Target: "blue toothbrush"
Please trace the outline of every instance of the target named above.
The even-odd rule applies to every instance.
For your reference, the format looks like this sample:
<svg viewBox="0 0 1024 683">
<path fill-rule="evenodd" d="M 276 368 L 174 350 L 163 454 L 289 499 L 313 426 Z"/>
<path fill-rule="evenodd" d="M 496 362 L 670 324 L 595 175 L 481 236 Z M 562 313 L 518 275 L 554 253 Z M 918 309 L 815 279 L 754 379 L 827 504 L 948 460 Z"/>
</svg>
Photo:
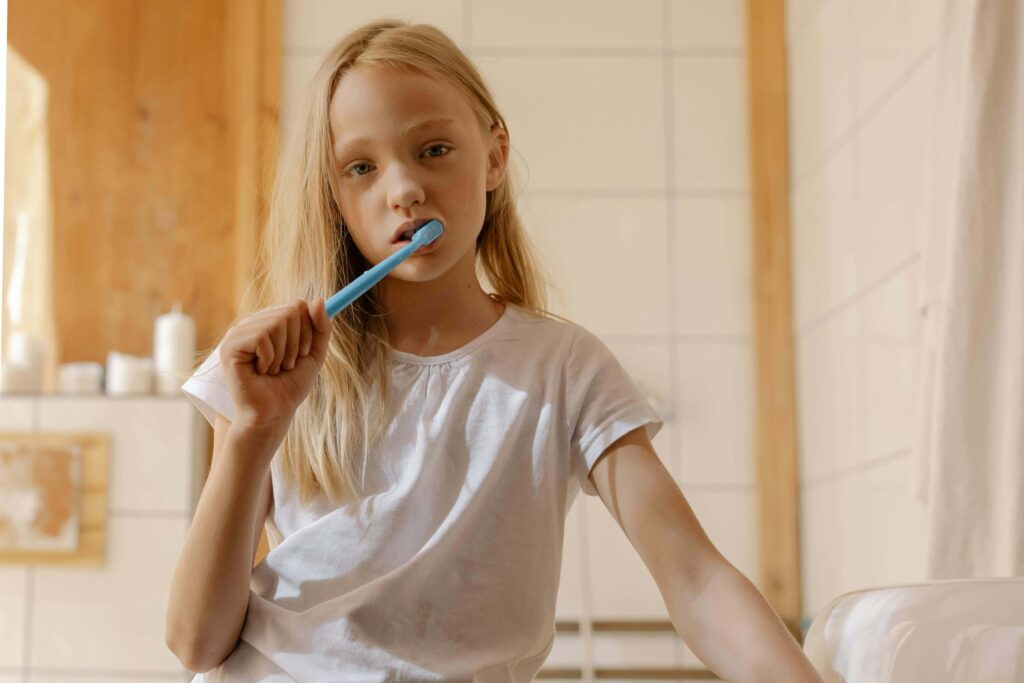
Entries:
<svg viewBox="0 0 1024 683">
<path fill-rule="evenodd" d="M 371 288 L 419 248 L 436 240 L 444 231 L 442 224 L 436 220 L 432 220 L 417 230 L 412 237 L 411 242 L 376 265 L 367 270 L 327 300 L 325 306 L 327 314 L 332 318 Z"/>
</svg>

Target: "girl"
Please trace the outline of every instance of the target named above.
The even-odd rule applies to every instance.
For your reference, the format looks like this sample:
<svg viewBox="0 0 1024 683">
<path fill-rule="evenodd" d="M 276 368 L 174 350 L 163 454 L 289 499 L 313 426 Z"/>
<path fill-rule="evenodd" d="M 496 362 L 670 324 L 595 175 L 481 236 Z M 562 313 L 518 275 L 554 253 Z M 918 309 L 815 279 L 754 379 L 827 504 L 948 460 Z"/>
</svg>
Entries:
<svg viewBox="0 0 1024 683">
<path fill-rule="evenodd" d="M 716 551 L 650 444 L 662 423 L 608 349 L 591 332 L 545 311 L 542 283 L 525 237 L 507 168 L 509 131 L 478 71 L 446 35 L 429 26 L 382 20 L 353 31 L 331 50 L 312 81 L 304 128 L 287 144 L 277 177 L 256 278 L 242 305 L 250 314 L 235 321 L 183 388 L 215 429 L 213 463 L 173 578 L 167 613 L 166 643 L 199 681 L 532 681 L 552 647 L 565 517 L 579 491 L 601 496 L 655 577 L 678 632 L 717 674 L 734 681 L 819 681 L 788 632 L 757 590 Z M 332 321 L 322 299 L 401 247 L 403 235 L 433 218 L 446 229 Z M 264 560 L 252 567 L 259 533 L 265 524 L 271 548 Z M 477 268 L 494 292 L 484 291 Z"/>
</svg>

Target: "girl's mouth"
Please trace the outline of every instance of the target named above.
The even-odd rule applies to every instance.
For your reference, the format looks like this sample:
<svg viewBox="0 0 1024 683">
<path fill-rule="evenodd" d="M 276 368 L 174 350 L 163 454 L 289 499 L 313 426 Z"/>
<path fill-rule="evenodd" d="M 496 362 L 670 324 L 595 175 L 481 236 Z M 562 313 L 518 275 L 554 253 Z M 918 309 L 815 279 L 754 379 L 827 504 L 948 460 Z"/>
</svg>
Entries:
<svg viewBox="0 0 1024 683">
<path fill-rule="evenodd" d="M 415 219 L 405 224 L 406 228 L 400 232 L 396 232 L 393 238 L 393 243 L 398 244 L 408 242 L 412 239 L 413 235 L 425 225 L 435 219 Z"/>
<path fill-rule="evenodd" d="M 426 254 L 434 251 L 439 243 L 444 238 L 443 234 L 428 244 L 426 244 L 415 250 L 410 256 L 416 256 Z M 403 239 L 395 242 L 395 249 L 396 251 L 408 245 L 411 241 L 411 239 Z"/>
</svg>

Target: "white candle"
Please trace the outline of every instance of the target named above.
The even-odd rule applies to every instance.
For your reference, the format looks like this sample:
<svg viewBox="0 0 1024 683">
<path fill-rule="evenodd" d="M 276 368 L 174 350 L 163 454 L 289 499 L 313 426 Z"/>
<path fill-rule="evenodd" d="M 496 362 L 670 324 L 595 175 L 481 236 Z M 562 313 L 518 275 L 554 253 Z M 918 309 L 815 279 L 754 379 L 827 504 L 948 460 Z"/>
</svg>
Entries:
<svg viewBox="0 0 1024 683">
<path fill-rule="evenodd" d="M 152 359 L 135 357 L 129 355 L 111 351 L 108 355 L 106 383 L 106 393 L 116 395 L 127 395 L 148 394 L 152 393 Z"/>
<path fill-rule="evenodd" d="M 9 344 L 0 377 L 0 392 L 7 394 L 42 394 L 43 385 L 45 344 L 42 339 L 22 331 L 12 331 L 8 337 Z"/>
<path fill-rule="evenodd" d="M 93 362 L 62 363 L 58 372 L 58 392 L 64 394 L 103 394 L 103 368 L 101 364 Z"/>
<path fill-rule="evenodd" d="M 157 394 L 177 394 L 181 386 L 188 378 L 196 351 L 196 330 L 194 320 L 181 312 L 179 303 L 175 303 L 172 312 L 157 317 L 154 330 L 154 348 L 153 355 L 157 390 Z"/>
</svg>

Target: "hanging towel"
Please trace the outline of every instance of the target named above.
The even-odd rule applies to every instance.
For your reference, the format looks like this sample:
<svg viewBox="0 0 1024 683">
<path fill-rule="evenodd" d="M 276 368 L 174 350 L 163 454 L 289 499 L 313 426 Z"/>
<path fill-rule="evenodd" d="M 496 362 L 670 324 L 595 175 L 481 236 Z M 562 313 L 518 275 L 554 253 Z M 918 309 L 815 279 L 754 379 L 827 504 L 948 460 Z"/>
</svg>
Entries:
<svg viewBox="0 0 1024 683">
<path fill-rule="evenodd" d="M 923 259 L 920 302 L 925 324 L 913 451 L 912 493 L 926 506 L 926 572 L 931 579 L 1024 575 L 1024 171 L 1024 11 L 1016 0 L 948 0 L 938 50 L 938 80 L 930 178 L 929 218 L 921 235 Z"/>
</svg>

